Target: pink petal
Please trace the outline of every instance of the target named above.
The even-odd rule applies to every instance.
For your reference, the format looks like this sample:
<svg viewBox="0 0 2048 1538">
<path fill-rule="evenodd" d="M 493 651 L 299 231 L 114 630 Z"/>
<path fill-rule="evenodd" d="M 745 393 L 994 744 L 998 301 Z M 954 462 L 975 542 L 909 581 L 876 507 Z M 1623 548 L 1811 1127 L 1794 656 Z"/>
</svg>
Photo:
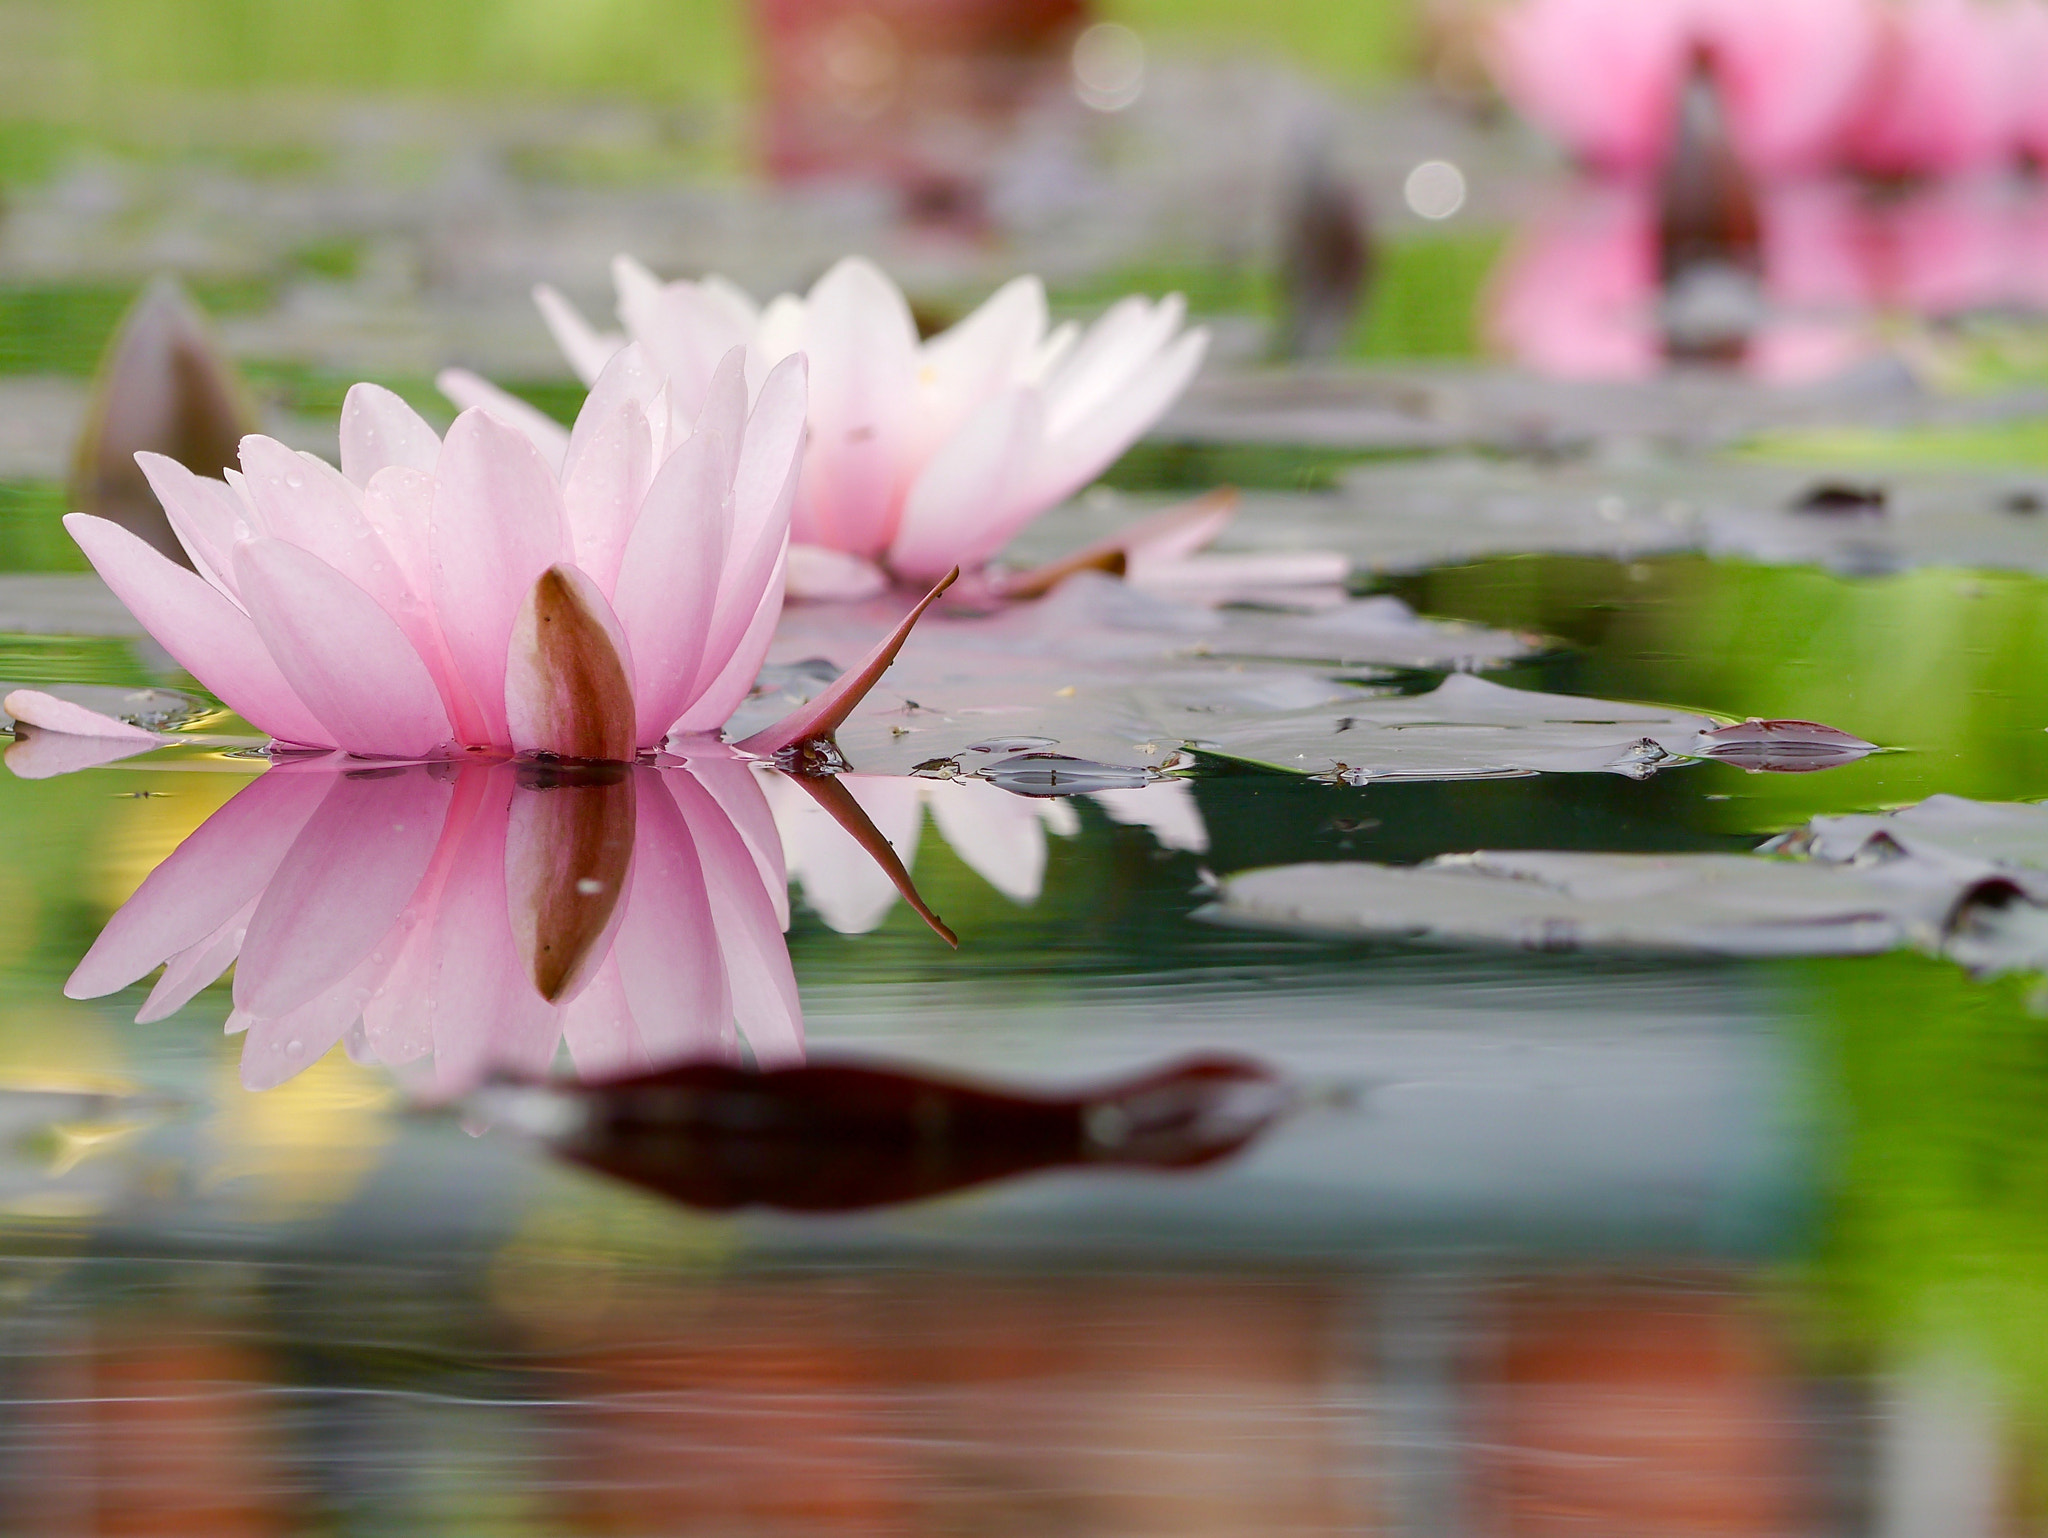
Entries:
<svg viewBox="0 0 2048 1538">
<path fill-rule="evenodd" d="M 1114 394 L 1086 418 L 1063 428 L 1049 427 L 1050 442 L 1019 513 L 1007 521 L 1011 534 L 1042 510 L 1064 499 L 1097 477 L 1165 413 L 1192 380 L 1204 357 L 1208 336 L 1198 328 L 1179 337 L 1159 355 L 1147 359 L 1123 378 Z"/>
<path fill-rule="evenodd" d="M 662 380 L 648 368 L 642 350 L 636 344 L 617 352 L 605 369 L 580 410 L 563 464 L 562 495 L 570 546 L 577 564 L 609 595 L 613 590 L 622 554 L 655 472 L 655 448 L 648 418 L 648 406 L 660 393 Z"/>
<path fill-rule="evenodd" d="M 596 1080 L 652 1070 L 657 1065 L 645 1045 L 627 1003 L 615 953 L 608 951 L 591 982 L 562 1008 L 562 1034 L 578 1078 Z"/>
<path fill-rule="evenodd" d="M 680 283 L 648 286 L 625 276 L 625 265 L 614 264 L 621 297 L 620 311 L 635 339 L 648 348 L 651 357 L 670 381 L 676 409 L 685 420 L 694 419 L 701 409 L 718 365 L 733 348 L 746 346 L 753 326 L 729 301 L 700 284 Z"/>
<path fill-rule="evenodd" d="M 330 788 L 326 774 L 283 774 L 272 768 L 243 788 L 162 861 L 107 923 L 64 987 L 67 998 L 93 998 L 119 990 L 170 958 L 202 942 L 263 892 L 287 852 Z"/>
<path fill-rule="evenodd" d="M 728 523 L 728 447 L 714 431 L 695 433 L 672 454 L 656 475 L 627 545 L 614 603 L 631 651 L 638 718 L 636 742 L 655 744 L 694 698 L 696 681 L 706 662 L 706 638 L 712 621 Z"/>
<path fill-rule="evenodd" d="M 631 653 L 616 614 L 590 578 L 572 566 L 556 565 L 542 574 L 519 612 L 508 649 L 505 706 L 512 745 L 519 752 L 541 752 L 572 760 L 626 762 L 634 758 L 634 700 Z"/>
<path fill-rule="evenodd" d="M 1046 382 L 1050 433 L 1061 436 L 1113 405 L 1134 372 L 1144 367 L 1168 345 L 1180 327 L 1186 311 L 1183 298 L 1172 293 L 1156 303 L 1133 295 L 1112 306 L 1084 335 L 1057 371 Z"/>
<path fill-rule="evenodd" d="M 242 453 L 247 490 L 258 510 L 261 531 L 313 555 L 372 598 L 424 653 L 428 630 L 423 594 L 414 594 L 405 579 L 403 568 L 364 512 L 365 493 L 321 460 L 293 451 L 269 438 L 251 437 L 243 440 Z"/>
<path fill-rule="evenodd" d="M 920 426 L 926 446 L 937 447 L 978 403 L 1027 377 L 1047 327 L 1047 305 L 1041 280 L 1028 275 L 1010 281 L 964 319 L 923 345 L 919 380 L 923 398 Z"/>
<path fill-rule="evenodd" d="M 436 378 L 437 389 L 463 413 L 481 409 L 528 440 L 552 474 L 559 471 L 569 446 L 569 430 L 538 409 L 467 370 L 453 368 L 442 371 Z"/>
<path fill-rule="evenodd" d="M 477 808 L 453 855 L 435 919 L 428 1009 L 434 1045 L 436 1083 L 444 1093 L 461 1093 L 497 1067 L 516 1067 L 535 1074 L 545 1072 L 559 1038 L 558 1011 L 538 993 L 516 945 L 509 914 L 506 851 L 514 773 L 503 765 L 482 770 Z"/>
<path fill-rule="evenodd" d="M 363 490 L 362 515 L 396 563 L 405 589 L 415 596 L 431 593 L 429 542 L 435 484 L 434 477 L 410 466 L 393 465 L 383 468 L 370 477 Z M 424 621 L 430 628 L 432 616 L 429 612 Z"/>
<path fill-rule="evenodd" d="M 772 777 L 753 761 L 743 757 L 722 743 L 688 756 L 687 768 L 718 804 L 748 846 L 763 886 L 776 907 L 778 929 L 787 930 L 789 922 L 786 869 L 782 841 L 763 787 L 764 778 Z"/>
<path fill-rule="evenodd" d="M 0 708 L 17 722 L 56 733 L 155 746 L 164 739 L 146 729 L 34 689 L 16 689 L 0 700 Z"/>
<path fill-rule="evenodd" d="M 254 1017 L 247 1019 L 240 1066 L 240 1080 L 245 1089 L 257 1093 L 278 1087 L 323 1058 L 361 1016 L 365 990 L 354 978 L 347 978 L 285 1016 L 274 1018 Z"/>
<path fill-rule="evenodd" d="M 239 497 L 223 482 L 197 476 L 181 464 L 160 454 L 141 452 L 135 458 L 162 505 L 175 533 L 200 574 L 231 599 L 237 596 L 232 584 L 232 552 L 235 541 L 247 533 L 246 511 Z"/>
<path fill-rule="evenodd" d="M 671 737 L 720 731 L 753 688 L 772 642 L 784 603 L 784 549 L 773 564 L 771 580 L 747 626 L 714 679 L 698 693 L 689 707 L 670 729 Z M 720 651 L 707 645 L 705 671 L 715 663 Z"/>
<path fill-rule="evenodd" d="M 250 617 L 282 674 L 341 745 L 353 753 L 402 758 L 423 757 L 451 740 L 451 727 L 440 691 L 412 643 L 373 598 L 317 557 L 279 539 L 258 539 L 244 543 L 237 551 L 237 581 L 250 607 Z"/>
<path fill-rule="evenodd" d="M 706 667 L 700 671 L 696 693 L 709 685 L 721 662 L 749 633 L 769 588 L 778 581 L 802 464 L 807 394 L 806 362 L 800 354 L 778 363 L 766 379 L 747 427 L 733 481 L 732 527 L 706 649 Z"/>
<path fill-rule="evenodd" d="M 268 734 L 286 741 L 321 746 L 334 744 L 334 736 L 304 704 L 270 656 L 251 618 L 202 578 L 166 559 L 136 536 L 112 522 L 80 514 L 66 516 L 64 525 L 112 590 L 174 659 L 231 709 Z"/>
<path fill-rule="evenodd" d="M 951 566 L 980 566 L 1007 542 L 1015 530 L 1046 505 L 1021 506 L 1045 447 L 1045 407 L 1038 389 L 1017 386 L 987 401 L 934 456 L 911 488 L 888 560 L 897 573 L 914 580 L 931 580 Z"/>
<path fill-rule="evenodd" d="M 816 545 L 792 545 L 788 553 L 787 596 L 800 600 L 855 601 L 877 596 L 889 587 L 889 577 L 880 567 L 862 558 Z"/>
<path fill-rule="evenodd" d="M 614 947 L 627 1005 L 656 1061 L 706 1054 L 729 1055 L 733 1037 L 733 1008 L 704 872 L 688 826 L 672 798 L 655 785 L 639 798 L 631 884 Z"/>
<path fill-rule="evenodd" d="M 541 284 L 533 289 L 532 296 L 550 333 L 576 373 L 587 388 L 594 385 L 615 353 L 625 344 L 625 338 L 615 333 L 599 333 L 569 301 L 549 285 Z"/>
<path fill-rule="evenodd" d="M 149 751 L 155 744 L 47 732 L 28 727 L 1 754 L 8 772 L 23 780 L 47 779 L 109 765 Z"/>
<path fill-rule="evenodd" d="M 253 1015 L 274 1018 L 292 1011 L 351 973 L 379 946 L 420 885 L 441 838 L 451 799 L 449 784 L 418 766 L 387 773 L 356 771 L 335 776 L 324 800 L 299 834 L 264 891 L 242 945 L 234 988 L 235 1006 Z"/>
<path fill-rule="evenodd" d="M 434 607 L 450 657 L 479 715 L 459 722 L 464 742 L 506 745 L 510 738 L 504 714 L 506 654 L 517 612 L 541 573 L 564 556 L 564 515 L 554 477 L 536 451 L 514 431 L 484 412 L 468 411 L 455 421 L 443 446 L 430 531 Z"/>
<path fill-rule="evenodd" d="M 349 482 L 365 488 L 376 473 L 388 467 L 401 466 L 432 474 L 439 457 L 440 439 L 430 426 L 403 399 L 387 389 L 367 382 L 351 386 L 343 405 L 339 426 L 341 472 Z"/>
<path fill-rule="evenodd" d="M 807 346 L 810 362 L 810 436 L 800 488 L 798 537 L 875 559 L 888 548 L 905 485 L 904 442 L 915 427 L 916 329 L 901 292 L 872 263 L 848 257 L 821 278 L 808 297 Z"/>
<path fill-rule="evenodd" d="M 766 1068 L 803 1061 L 803 1028 L 798 991 L 778 912 L 745 839 L 702 783 L 686 770 L 655 771 L 656 783 L 666 785 L 685 821 L 700 860 L 730 993 L 732 1014 L 759 1067 Z"/>
<path fill-rule="evenodd" d="M 248 923 L 259 901 L 254 897 L 208 936 L 172 957 L 135 1018 L 140 1025 L 168 1018 L 220 977 L 236 961 Z"/>
<path fill-rule="evenodd" d="M 794 744 L 827 736 L 839 726 L 889 667 L 924 611 L 958 578 L 958 570 L 948 573 L 869 654 L 857 667 L 850 669 L 813 699 L 778 722 L 738 744 L 743 751 L 769 757 Z"/>
</svg>

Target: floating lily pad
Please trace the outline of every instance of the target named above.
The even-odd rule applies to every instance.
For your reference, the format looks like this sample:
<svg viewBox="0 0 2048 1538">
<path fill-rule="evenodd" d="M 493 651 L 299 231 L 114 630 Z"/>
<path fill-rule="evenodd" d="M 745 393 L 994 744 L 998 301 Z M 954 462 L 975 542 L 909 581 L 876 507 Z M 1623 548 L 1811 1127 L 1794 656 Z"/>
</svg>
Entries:
<svg viewBox="0 0 2048 1538">
<path fill-rule="evenodd" d="M 1361 569 L 1400 572 L 1499 555 L 1542 553 L 1595 555 L 1624 560 L 1687 550 L 1780 564 L 1816 565 L 1849 575 L 1873 575 L 1936 565 L 2048 573 L 2048 535 L 2035 508 L 2048 501 L 2048 480 L 2022 472 L 1907 471 L 1853 486 L 1825 473 L 1772 463 L 1525 464 L 1452 459 L 1360 467 L 1348 473 L 1337 490 L 1322 494 L 1249 496 L 1232 537 L 1278 548 L 1318 545 L 1341 550 Z"/>
<path fill-rule="evenodd" d="M 1526 643 L 1500 632 L 1431 624 L 1390 599 L 1371 600 L 1313 616 L 1205 611 L 1167 602 L 1085 573 L 1042 601 L 984 617 L 929 614 L 880 686 L 837 733 L 846 760 L 865 774 L 974 773 L 986 767 L 965 760 L 995 742 L 1033 739 L 1036 747 L 1118 769 L 1165 767 L 1189 750 L 1352 783 L 1604 771 L 1642 777 L 1660 767 L 1738 749 L 1715 736 L 1725 723 L 1690 712 L 1505 688 L 1459 672 L 1425 695 L 1402 695 L 1360 658 L 1415 667 L 1433 640 L 1436 662 L 1515 656 Z M 814 694 L 833 670 L 860 655 L 890 621 L 887 608 L 820 606 L 787 613 L 776 646 L 780 663 L 735 727 L 776 718 Z M 1871 751 L 1871 744 L 1804 723 L 1843 758 Z"/>
<path fill-rule="evenodd" d="M 1444 857 L 1411 868 L 1362 862 L 1291 865 L 1226 877 L 1208 914 L 1224 921 L 1334 936 L 1365 936 L 1549 950 L 1683 950 L 1738 956 L 1861 955 L 1909 947 L 1945 956 L 1979 974 L 2048 970 L 2048 807 L 1942 796 L 1893 814 L 1825 817 L 1763 846 L 1760 855 L 1660 855 L 1490 851 Z"/>
<path fill-rule="evenodd" d="M 1152 434 L 1161 440 L 1202 443 L 1258 443 L 1376 451 L 1471 446 L 1552 453 L 1622 439 L 1692 448 L 1730 443 L 1763 432 L 1790 428 L 1961 425 L 2044 414 L 2048 398 L 2035 389 L 1968 398 L 1930 395 L 1895 361 L 1881 359 L 1816 385 L 1769 388 L 1739 374 L 1693 371 L 1622 382 L 1565 381 L 1499 368 L 1432 366 L 1207 373 Z"/>
<path fill-rule="evenodd" d="M 1341 936 L 1378 936 L 1452 943 L 1491 943 L 1538 950 L 1624 949 L 1702 951 L 1741 956 L 1874 954 L 1912 944 L 1937 944 L 1956 896 L 1947 883 L 1920 871 L 1834 867 L 1732 855 L 1656 855 L 1483 852 L 1440 858 L 1418 867 L 1341 863 L 1286 866 L 1238 874 L 1224 880 L 1212 915 L 1235 922 Z"/>
</svg>

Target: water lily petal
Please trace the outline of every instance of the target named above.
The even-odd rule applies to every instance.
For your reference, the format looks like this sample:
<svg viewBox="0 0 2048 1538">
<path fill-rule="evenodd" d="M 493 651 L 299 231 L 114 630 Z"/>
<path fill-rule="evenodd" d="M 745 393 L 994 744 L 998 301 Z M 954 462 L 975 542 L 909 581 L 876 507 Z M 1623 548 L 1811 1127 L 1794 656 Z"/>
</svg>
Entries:
<svg viewBox="0 0 2048 1538">
<path fill-rule="evenodd" d="M 699 414 L 718 365 L 733 348 L 747 346 L 752 320 L 734 304 L 730 285 L 721 293 L 706 285 L 682 282 L 665 285 L 624 256 L 614 263 L 614 277 L 620 293 L 620 313 L 635 339 L 646 345 L 659 368 L 670 379 L 678 413 L 688 420 Z"/>
<path fill-rule="evenodd" d="M 252 619 L 207 581 L 168 560 L 136 536 L 106 520 L 71 513 L 64 525 L 111 589 L 173 658 L 230 708 L 273 737 L 302 744 L 332 747 L 336 738 L 299 697 L 269 653 Z"/>
<path fill-rule="evenodd" d="M 987 400 L 936 454 L 911 488 L 889 556 L 890 566 L 906 577 L 927 581 L 955 565 L 970 567 L 986 562 L 1043 504 L 1022 501 L 1039 469 L 1045 446 L 1045 410 L 1042 394 L 1034 387 L 1016 387 Z"/>
<path fill-rule="evenodd" d="M 436 388 L 462 412 L 482 409 L 526 438 L 552 473 L 559 473 L 569 445 L 569 430 L 547 414 L 465 369 L 449 368 L 436 375 Z"/>
<path fill-rule="evenodd" d="M 19 723 L 57 733 L 154 746 L 161 741 L 157 734 L 136 725 L 34 689 L 19 689 L 10 692 L 0 703 L 0 709 Z"/>
<path fill-rule="evenodd" d="M 734 1047 L 733 1008 L 702 862 L 684 818 L 670 795 L 649 794 L 639 798 L 631 883 L 614 947 L 627 1006 L 657 1061 L 708 1054 L 731 1056 Z"/>
<path fill-rule="evenodd" d="M 791 545 L 788 555 L 786 584 L 788 596 L 796 600 L 853 601 L 876 597 L 889 588 L 888 574 L 879 566 L 860 557 L 814 545 Z"/>
<path fill-rule="evenodd" d="M 224 482 L 198 476 L 182 464 L 163 455 L 145 452 L 136 454 L 136 462 L 162 506 L 173 529 L 197 572 L 231 600 L 238 600 L 232 578 L 232 552 L 235 541 L 249 530 L 241 500 Z"/>
<path fill-rule="evenodd" d="M 695 733 L 718 733 L 752 691 L 773 640 L 784 605 L 784 562 L 779 559 L 774 563 L 772 581 L 761 599 L 750 622 L 718 675 L 698 693 L 694 701 L 670 729 L 671 737 L 686 738 Z M 716 653 L 707 651 L 707 660 Z"/>
<path fill-rule="evenodd" d="M 378 946 L 418 888 L 441 839 L 452 793 L 445 780 L 417 769 L 332 776 L 327 795 L 296 837 L 264 890 L 243 942 L 233 990 L 237 1008 L 269 1019 L 289 1013 L 348 975 Z"/>
<path fill-rule="evenodd" d="M 649 404 L 661 394 L 661 378 L 648 367 L 644 351 L 636 344 L 620 350 L 608 364 L 580 410 L 563 464 L 562 495 L 569 543 L 576 562 L 608 595 L 613 591 L 621 557 L 656 469 L 655 445 L 649 421 Z"/>
<path fill-rule="evenodd" d="M 137 1024 L 149 1024 L 169 1017 L 219 978 L 236 961 L 249 919 L 255 911 L 258 899 L 253 898 L 206 937 L 172 957 L 135 1018 Z"/>
<path fill-rule="evenodd" d="M 694 699 L 696 681 L 707 660 L 707 633 L 711 627 L 725 547 L 730 492 L 728 446 L 708 428 L 691 435 L 669 458 L 656 475 L 626 548 L 615 596 L 619 621 L 631 647 L 637 714 L 636 741 L 652 746 Z M 723 653 L 708 659 L 723 662 Z"/>
<path fill-rule="evenodd" d="M 514 619 L 539 575 L 563 557 L 564 515 L 555 479 L 537 452 L 514 430 L 484 411 L 465 411 L 452 426 L 443 447 L 430 532 L 434 607 L 449 654 L 479 716 L 458 721 L 464 742 L 505 744 L 510 740 L 504 712 L 506 662 Z"/>
<path fill-rule="evenodd" d="M 1199 327 L 1179 337 L 1158 356 L 1146 360 L 1141 368 L 1121 381 L 1114 393 L 1084 419 L 1065 426 L 1049 425 L 1050 447 L 1030 490 L 1027 505 L 1036 510 L 1062 500 L 1102 474 L 1166 409 L 1193 379 L 1205 355 L 1209 334 Z M 1060 402 L 1050 408 L 1057 413 Z"/>
<path fill-rule="evenodd" d="M 280 539 L 255 539 L 237 547 L 236 577 L 250 609 L 250 618 L 281 673 L 340 745 L 352 752 L 402 758 L 422 757 L 449 741 L 452 727 L 438 686 L 418 652 L 383 608 L 367 593 L 320 559 Z"/>
<path fill-rule="evenodd" d="M 689 772 L 656 772 L 655 779 L 666 786 L 683 818 L 702 865 L 719 948 L 728 979 L 733 1017 L 759 1067 L 766 1068 L 803 1061 L 803 1027 L 798 990 L 780 918 L 744 838 L 703 784 Z"/>
<path fill-rule="evenodd" d="M 441 440 L 428 423 L 400 397 L 388 389 L 369 383 L 357 383 L 347 392 L 339 419 L 340 469 L 348 481 L 363 488 L 377 472 L 391 466 L 403 466 L 431 474 L 436 467 Z"/>
<path fill-rule="evenodd" d="M 261 894 L 302 829 L 323 801 L 329 787 L 325 776 L 282 773 L 271 769 L 237 793 L 153 870 L 130 899 L 112 917 L 64 985 L 67 998 L 95 998 L 129 985 L 169 958 L 200 943 Z"/>
<path fill-rule="evenodd" d="M 798 496 L 798 538 L 877 558 L 888 546 L 904 485 L 903 442 L 913 427 L 917 348 L 916 327 L 900 290 L 871 262 L 849 257 L 836 264 L 808 294 L 807 347 L 810 359 L 810 436 Z"/>
<path fill-rule="evenodd" d="M 917 425 L 926 453 L 944 441 L 979 403 L 1026 378 L 1046 334 L 1048 318 L 1044 286 L 1036 276 L 1013 278 L 962 320 L 926 343 L 922 349 L 918 379 L 920 405 Z"/>
<path fill-rule="evenodd" d="M 618 333 L 599 333 L 572 304 L 550 285 L 540 284 L 533 289 L 532 296 L 552 336 L 585 386 L 594 386 L 612 357 L 627 341 Z"/>
</svg>

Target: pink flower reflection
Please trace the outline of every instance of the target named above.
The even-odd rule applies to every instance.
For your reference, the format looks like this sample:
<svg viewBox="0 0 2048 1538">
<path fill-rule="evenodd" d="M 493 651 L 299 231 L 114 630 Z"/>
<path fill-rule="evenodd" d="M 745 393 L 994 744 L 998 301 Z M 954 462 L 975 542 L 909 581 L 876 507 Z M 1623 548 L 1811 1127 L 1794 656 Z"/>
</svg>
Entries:
<svg viewBox="0 0 2048 1538">
<path fill-rule="evenodd" d="M 457 1094 L 495 1073 L 546 1076 L 563 1041 L 579 1076 L 605 1076 L 690 1059 L 739 1060 L 742 1042 L 762 1066 L 801 1061 L 804 1032 L 783 930 L 788 918 L 782 848 L 754 763 L 714 751 L 682 761 L 579 769 L 502 762 L 362 767 L 336 755 L 276 763 L 185 840 L 111 920 L 65 986 L 72 998 L 101 997 L 164 967 L 137 1020 L 165 1018 L 234 965 L 232 1032 L 244 1032 L 241 1079 L 252 1090 L 282 1084 L 342 1041 L 353 1058 L 403 1069 L 434 1097 Z"/>
<path fill-rule="evenodd" d="M 1879 35 L 1870 0 L 1527 0 L 1502 10 L 1488 37 L 1488 61 L 1505 95 L 1529 120 L 1557 137 L 1583 165 L 1638 175 L 1659 167 L 1670 148 L 1680 86 L 1695 49 L 1711 53 L 1739 157 L 1751 172 L 1772 176 L 1815 169 L 1833 155 L 1863 95 Z"/>
<path fill-rule="evenodd" d="M 1652 191 L 1634 183 L 1585 181 L 1572 185 L 1567 194 L 1526 226 L 1492 276 L 1486 303 L 1485 327 L 1493 345 L 1523 366 L 1564 379 L 1648 378 L 1666 363 L 1659 304 L 1657 209 Z M 1865 230 L 1850 192 L 1828 183 L 1793 183 L 1762 188 L 1762 298 L 1768 310 L 1743 359 L 1743 370 L 1768 383 L 1791 384 L 1827 377 L 1865 355 L 1870 344 L 1856 318 L 1870 302 L 1870 275 Z"/>
</svg>

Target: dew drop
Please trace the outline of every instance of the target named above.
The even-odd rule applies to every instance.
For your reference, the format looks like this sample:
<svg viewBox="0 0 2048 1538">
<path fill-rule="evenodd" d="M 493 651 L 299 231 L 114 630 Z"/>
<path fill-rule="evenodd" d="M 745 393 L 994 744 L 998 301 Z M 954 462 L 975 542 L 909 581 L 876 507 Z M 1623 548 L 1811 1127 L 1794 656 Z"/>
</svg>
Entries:
<svg viewBox="0 0 2048 1538">
<path fill-rule="evenodd" d="M 301 1055 L 304 1049 L 302 1040 L 292 1039 L 286 1044 L 286 1051 L 288 1055 L 295 1056 Z"/>
<path fill-rule="evenodd" d="M 287 473 L 284 477 L 284 483 L 286 487 L 295 490 L 303 487 L 305 483 L 304 477 L 301 473 L 294 471 Z"/>
</svg>

